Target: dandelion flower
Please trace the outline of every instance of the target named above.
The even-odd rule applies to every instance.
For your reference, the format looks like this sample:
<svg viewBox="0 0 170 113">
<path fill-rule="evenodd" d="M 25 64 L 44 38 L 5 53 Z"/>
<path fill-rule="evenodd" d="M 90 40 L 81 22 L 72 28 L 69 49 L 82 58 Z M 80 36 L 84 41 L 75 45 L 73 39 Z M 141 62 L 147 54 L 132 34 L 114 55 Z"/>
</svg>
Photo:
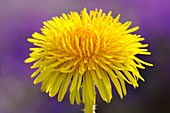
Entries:
<svg viewBox="0 0 170 113">
<path fill-rule="evenodd" d="M 137 82 L 139 78 L 144 81 L 137 68 L 144 69 L 144 65 L 151 66 L 153 65 L 146 62 L 136 57 L 137 54 L 144 55 L 149 55 L 151 54 L 147 49 L 148 44 L 142 44 L 141 41 L 145 40 L 140 35 L 132 34 L 131 33 L 139 29 L 138 25 L 137 27 L 129 28 L 132 22 L 128 21 L 124 23 L 119 22 L 120 15 L 114 18 L 111 16 L 112 12 L 111 11 L 107 14 L 103 13 L 101 9 L 92 10 L 88 14 L 86 8 L 84 8 L 80 14 L 76 12 L 70 12 L 70 14 L 64 14 L 60 17 L 53 17 L 52 20 L 45 21 L 43 28 L 41 28 L 42 33 L 35 32 L 32 36 L 32 38 L 28 38 L 28 42 L 31 42 L 36 47 L 30 48 L 30 57 L 25 60 L 25 63 L 35 62 L 31 67 L 38 69 L 30 77 L 36 77 L 33 84 L 42 83 L 41 90 L 47 92 L 51 98 L 58 94 L 58 101 L 62 101 L 69 87 L 69 94 L 70 102 L 72 105 L 76 101 L 77 104 L 84 103 L 85 105 L 85 112 L 88 113 L 93 112 L 92 105 L 95 105 L 96 101 L 96 90 L 98 90 L 103 100 L 109 103 L 112 98 L 112 89 L 111 82 L 113 83 L 117 91 L 121 98 L 127 94 L 125 82 L 131 85 L 135 88 L 139 86 Z"/>
</svg>

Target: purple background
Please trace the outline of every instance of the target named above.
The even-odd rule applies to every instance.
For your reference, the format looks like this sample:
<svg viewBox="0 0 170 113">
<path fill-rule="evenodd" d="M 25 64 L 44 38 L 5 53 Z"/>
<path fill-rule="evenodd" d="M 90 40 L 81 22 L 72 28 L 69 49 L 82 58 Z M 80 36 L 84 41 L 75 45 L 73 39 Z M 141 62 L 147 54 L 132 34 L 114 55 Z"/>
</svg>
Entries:
<svg viewBox="0 0 170 113">
<path fill-rule="evenodd" d="M 39 90 L 40 85 L 33 85 L 32 82 L 34 80 L 29 77 L 34 70 L 29 69 L 30 64 L 24 64 L 24 59 L 29 55 L 29 49 L 32 45 L 25 40 L 32 35 L 35 31 L 39 32 L 43 21 L 51 19 L 54 16 L 59 16 L 63 13 L 68 13 L 71 11 L 76 11 L 80 12 L 86 6 L 88 10 L 98 8 L 102 8 L 104 12 L 113 11 L 114 18 L 119 12 L 121 15 L 121 21 L 124 22 L 130 19 L 133 23 L 132 26 L 140 25 L 140 30 L 136 32 L 146 38 L 144 42 L 149 43 L 149 49 L 153 54 L 150 56 L 141 56 L 142 59 L 154 63 L 154 67 L 147 67 L 146 70 L 140 70 L 141 74 L 145 78 L 146 82 L 139 81 L 140 87 L 135 90 L 127 84 L 128 94 L 122 101 L 118 96 L 117 93 L 113 90 L 114 97 L 111 103 L 108 104 L 102 101 L 100 97 L 97 98 L 97 113 L 169 113 L 170 99 L 170 82 L 169 84 L 170 74 L 169 68 L 170 60 L 170 43 L 169 45 L 170 37 L 170 7 L 169 9 L 170 1 L 168 0 L 99 0 L 0 0 L 0 113 L 82 113 L 83 105 L 69 105 L 68 93 L 61 103 L 59 103 L 56 98 L 50 98 L 47 94 L 43 93 Z"/>
</svg>

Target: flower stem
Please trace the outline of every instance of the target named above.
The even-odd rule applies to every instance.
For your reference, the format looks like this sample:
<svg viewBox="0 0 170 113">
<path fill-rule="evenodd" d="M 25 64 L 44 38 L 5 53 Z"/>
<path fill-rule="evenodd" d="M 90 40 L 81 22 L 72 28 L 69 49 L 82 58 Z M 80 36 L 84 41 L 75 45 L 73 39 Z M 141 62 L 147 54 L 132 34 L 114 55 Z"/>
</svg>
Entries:
<svg viewBox="0 0 170 113">
<path fill-rule="evenodd" d="M 95 113 L 95 105 L 89 104 L 91 103 L 86 103 L 85 106 L 84 113 Z"/>
</svg>

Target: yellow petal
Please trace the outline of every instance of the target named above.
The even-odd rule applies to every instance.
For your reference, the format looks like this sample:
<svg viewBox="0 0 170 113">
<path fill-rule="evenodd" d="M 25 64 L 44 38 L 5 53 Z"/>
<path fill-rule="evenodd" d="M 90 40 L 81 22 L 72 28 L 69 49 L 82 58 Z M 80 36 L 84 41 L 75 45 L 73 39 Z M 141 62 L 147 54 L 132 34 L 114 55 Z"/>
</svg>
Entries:
<svg viewBox="0 0 170 113">
<path fill-rule="evenodd" d="M 57 76 L 56 81 L 51 91 L 50 93 L 49 91 L 49 96 L 52 97 L 53 97 L 58 93 L 60 86 L 65 78 L 67 76 L 64 74 L 62 74 L 58 72 L 57 71 L 55 75 Z"/>
<path fill-rule="evenodd" d="M 30 57 L 31 58 L 27 58 L 24 62 L 26 63 L 30 63 L 36 61 L 38 59 L 34 58 Z"/>
<path fill-rule="evenodd" d="M 58 100 L 60 103 L 63 99 L 65 95 L 69 84 L 72 77 L 73 73 L 68 73 L 70 74 L 66 75 L 66 77 L 62 83 L 58 96 Z"/>
<path fill-rule="evenodd" d="M 123 96 L 121 86 L 117 78 L 116 78 L 112 76 L 110 76 L 111 79 L 120 97 L 123 98 Z"/>
<path fill-rule="evenodd" d="M 70 92 L 73 92 L 71 91 L 75 90 L 76 86 L 77 86 L 78 78 L 79 74 L 77 70 L 76 69 L 75 74 L 73 77 L 72 84 L 70 88 Z"/>
</svg>

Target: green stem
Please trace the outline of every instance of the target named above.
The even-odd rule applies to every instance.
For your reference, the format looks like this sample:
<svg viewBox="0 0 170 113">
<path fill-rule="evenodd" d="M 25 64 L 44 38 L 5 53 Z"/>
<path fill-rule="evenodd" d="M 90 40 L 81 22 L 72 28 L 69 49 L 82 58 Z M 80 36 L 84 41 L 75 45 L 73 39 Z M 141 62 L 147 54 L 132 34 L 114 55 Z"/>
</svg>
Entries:
<svg viewBox="0 0 170 113">
<path fill-rule="evenodd" d="M 86 103 L 85 106 L 84 113 L 95 113 L 95 105 L 89 104 L 91 103 Z"/>
</svg>

